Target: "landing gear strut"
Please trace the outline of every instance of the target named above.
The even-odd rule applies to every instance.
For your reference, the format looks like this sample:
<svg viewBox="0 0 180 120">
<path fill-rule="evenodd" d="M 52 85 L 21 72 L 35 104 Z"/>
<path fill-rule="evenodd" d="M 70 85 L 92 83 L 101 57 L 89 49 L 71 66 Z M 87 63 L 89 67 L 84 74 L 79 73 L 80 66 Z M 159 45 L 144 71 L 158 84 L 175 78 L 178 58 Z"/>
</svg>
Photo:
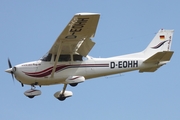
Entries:
<svg viewBox="0 0 180 120">
<path fill-rule="evenodd" d="M 66 97 L 64 95 L 65 89 L 66 91 L 67 84 L 64 84 L 64 86 L 62 92 L 62 94 L 61 92 L 58 99 L 62 101 L 66 99 Z"/>
</svg>

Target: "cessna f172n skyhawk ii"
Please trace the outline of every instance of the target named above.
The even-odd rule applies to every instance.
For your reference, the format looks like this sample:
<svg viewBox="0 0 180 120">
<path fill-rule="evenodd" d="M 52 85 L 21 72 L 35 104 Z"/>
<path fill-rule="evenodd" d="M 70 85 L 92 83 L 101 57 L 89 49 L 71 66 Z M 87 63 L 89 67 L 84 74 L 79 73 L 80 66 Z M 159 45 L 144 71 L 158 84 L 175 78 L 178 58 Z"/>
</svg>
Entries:
<svg viewBox="0 0 180 120">
<path fill-rule="evenodd" d="M 70 91 L 66 91 L 66 85 L 75 86 L 83 82 L 88 79 L 104 76 L 120 73 L 132 71 L 137 70 L 140 72 L 153 72 L 163 65 L 169 62 L 174 52 L 170 51 L 172 40 L 173 34 L 173 30 L 160 29 L 148 46 L 141 52 L 134 53 L 125 55 L 107 58 L 94 58 L 87 55 L 93 47 L 95 43 L 91 40 L 95 35 L 96 30 L 100 15 L 99 13 L 76 13 L 63 31 L 59 36 L 51 48 L 46 55 L 39 60 L 31 62 L 25 63 L 20 64 L 12 67 L 10 60 L 8 58 L 9 69 L 5 70 L 7 72 L 12 74 L 12 77 L 15 77 L 20 82 L 23 87 L 25 83 L 26 85 L 31 85 L 31 89 L 26 91 L 24 94 L 30 98 L 41 94 L 40 90 L 35 89 L 35 86 L 39 86 L 59 84 L 64 84 L 62 91 L 59 91 L 54 94 L 55 97 L 60 100 L 64 100 L 68 97 L 70 97 L 74 94 Z"/>
</svg>

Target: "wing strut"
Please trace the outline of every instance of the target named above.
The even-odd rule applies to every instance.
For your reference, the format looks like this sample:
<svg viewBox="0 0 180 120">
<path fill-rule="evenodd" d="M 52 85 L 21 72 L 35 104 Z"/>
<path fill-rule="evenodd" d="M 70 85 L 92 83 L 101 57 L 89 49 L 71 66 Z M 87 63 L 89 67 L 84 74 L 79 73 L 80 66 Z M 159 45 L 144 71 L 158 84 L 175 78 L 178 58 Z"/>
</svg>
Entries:
<svg viewBox="0 0 180 120">
<path fill-rule="evenodd" d="M 56 57 L 53 69 L 51 74 L 51 78 L 55 77 L 54 76 L 54 73 L 56 69 L 58 60 L 61 52 L 62 41 L 61 43 L 60 41 L 59 45 Z"/>
</svg>

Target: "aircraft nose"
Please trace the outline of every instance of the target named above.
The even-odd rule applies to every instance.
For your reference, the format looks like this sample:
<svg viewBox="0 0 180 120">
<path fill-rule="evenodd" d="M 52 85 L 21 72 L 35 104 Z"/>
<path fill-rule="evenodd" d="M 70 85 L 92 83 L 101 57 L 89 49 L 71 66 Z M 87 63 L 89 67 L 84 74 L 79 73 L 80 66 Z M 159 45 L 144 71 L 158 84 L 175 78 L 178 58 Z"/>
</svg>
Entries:
<svg viewBox="0 0 180 120">
<path fill-rule="evenodd" d="M 13 71 L 13 69 L 11 68 L 9 68 L 5 70 L 5 72 L 10 73 L 14 72 Z"/>
<path fill-rule="evenodd" d="M 15 73 L 16 69 L 16 67 L 12 67 L 14 68 L 9 68 L 5 70 L 5 72 L 10 73 Z"/>
</svg>

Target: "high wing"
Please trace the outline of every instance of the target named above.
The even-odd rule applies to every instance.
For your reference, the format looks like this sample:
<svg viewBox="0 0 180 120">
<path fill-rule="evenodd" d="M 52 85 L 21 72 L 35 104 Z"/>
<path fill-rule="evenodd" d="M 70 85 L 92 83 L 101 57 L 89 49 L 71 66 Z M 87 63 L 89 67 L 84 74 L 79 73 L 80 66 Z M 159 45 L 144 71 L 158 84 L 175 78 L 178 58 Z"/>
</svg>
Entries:
<svg viewBox="0 0 180 120">
<path fill-rule="evenodd" d="M 83 56 L 86 56 L 90 51 L 94 45 L 96 43 L 91 40 L 95 35 L 96 30 L 100 15 L 99 13 L 78 13 L 74 15 L 74 16 L 62 32 L 57 39 L 49 51 L 50 54 L 57 54 L 59 50 L 60 52 L 60 54 L 72 54 L 77 53 Z"/>
</svg>

